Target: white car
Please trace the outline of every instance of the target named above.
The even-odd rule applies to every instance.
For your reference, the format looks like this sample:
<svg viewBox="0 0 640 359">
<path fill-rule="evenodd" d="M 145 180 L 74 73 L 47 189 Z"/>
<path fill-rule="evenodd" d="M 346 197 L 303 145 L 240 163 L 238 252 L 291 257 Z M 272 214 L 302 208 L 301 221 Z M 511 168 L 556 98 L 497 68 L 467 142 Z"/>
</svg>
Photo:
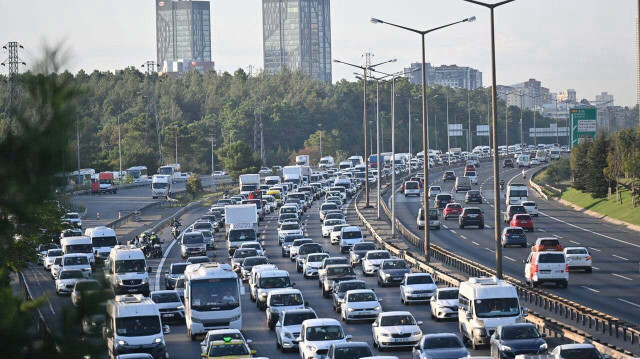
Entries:
<svg viewBox="0 0 640 359">
<path fill-rule="evenodd" d="M 341 243 L 340 242 L 340 237 L 342 229 L 343 228 L 348 227 L 351 225 L 345 223 L 345 224 L 334 225 L 329 236 L 330 237 L 330 241 L 332 245 Z"/>
<path fill-rule="evenodd" d="M 62 257 L 58 257 L 54 259 L 53 263 L 50 267 L 50 271 L 51 275 L 54 280 L 58 278 L 59 274 L 62 269 Z"/>
<path fill-rule="evenodd" d="M 457 318 L 459 301 L 458 296 L 459 292 L 458 288 L 438 288 L 435 293 L 431 298 L 430 303 L 431 318 L 436 321 L 442 319 Z"/>
<path fill-rule="evenodd" d="M 332 230 L 335 225 L 344 224 L 346 223 L 346 221 L 342 219 L 328 219 L 327 221 L 326 219 L 322 225 L 322 234 L 323 238 L 325 238 L 329 237 Z"/>
<path fill-rule="evenodd" d="M 253 343 L 251 339 L 246 339 L 243 335 L 240 330 L 236 329 L 219 329 L 217 330 L 211 330 L 206 333 L 204 340 L 200 344 L 202 354 L 205 354 L 211 342 L 225 340 L 225 338 L 230 338 L 230 340 L 238 340 L 242 341 L 247 344 Z"/>
<path fill-rule="evenodd" d="M 71 254 L 66 254 L 62 257 L 61 264 L 62 269 L 78 269 L 82 271 L 86 278 L 91 276 L 91 267 L 89 259 L 85 253 L 75 253 Z"/>
<path fill-rule="evenodd" d="M 342 327 L 337 320 L 328 318 L 320 318 L 318 319 L 310 319 L 306 320 L 302 323 L 300 335 L 295 341 L 298 343 L 300 359 L 324 359 L 331 344 L 348 342 L 353 337 L 345 334 Z"/>
<path fill-rule="evenodd" d="M 329 258 L 329 253 L 314 253 L 308 255 L 305 262 L 303 266 L 303 278 L 318 277 L 318 271 L 322 264 L 322 262 L 325 258 Z"/>
<path fill-rule="evenodd" d="M 371 276 L 376 274 L 381 264 L 384 260 L 392 258 L 391 254 L 385 250 L 374 250 L 367 252 L 362 260 L 362 265 L 365 276 Z"/>
<path fill-rule="evenodd" d="M 530 164 L 533 165 L 540 165 L 540 160 L 537 158 L 533 158 L 530 160 Z"/>
<path fill-rule="evenodd" d="M 279 319 L 275 326 L 276 340 L 277 348 L 284 352 L 296 349 L 298 346 L 294 341 L 300 334 L 302 324 L 305 320 L 318 318 L 314 310 L 310 308 L 306 308 L 304 309 L 286 310 L 280 313 Z"/>
<path fill-rule="evenodd" d="M 392 311 L 379 314 L 372 326 L 373 345 L 381 351 L 385 348 L 396 347 L 414 347 L 421 339 L 423 334 L 419 326 L 423 323 L 416 320 L 409 311 Z"/>
<path fill-rule="evenodd" d="M 60 272 L 58 277 L 55 282 L 56 292 L 57 295 L 66 294 L 70 294 L 73 290 L 76 282 L 85 278 L 83 271 L 76 269 L 62 269 Z"/>
<path fill-rule="evenodd" d="M 586 247 L 567 247 L 563 250 L 567 259 L 569 270 L 582 269 L 587 273 L 592 273 L 592 258 Z"/>
<path fill-rule="evenodd" d="M 437 288 L 437 286 L 429 273 L 407 273 L 400 285 L 401 299 L 401 303 L 408 304 L 414 302 L 422 302 L 429 301 L 434 294 Z"/>
<path fill-rule="evenodd" d="M 539 213 L 536 203 L 533 201 L 524 201 L 521 203 L 525 208 L 526 212 L 530 215 L 536 217 L 538 217 Z"/>
<path fill-rule="evenodd" d="M 382 309 L 380 303 L 381 299 L 378 299 L 374 291 L 370 289 L 359 289 L 357 290 L 350 290 L 345 293 L 344 299 L 341 303 L 341 314 L 342 320 L 348 323 L 355 320 L 371 320 L 377 318 L 378 314 L 382 312 Z"/>
<path fill-rule="evenodd" d="M 285 222 L 280 225 L 280 226 L 278 230 L 278 238 L 281 243 L 285 236 L 290 235 L 303 235 L 303 230 L 299 223 L 295 222 Z"/>
<path fill-rule="evenodd" d="M 294 240 L 289 249 L 289 256 L 292 262 L 293 261 L 295 260 L 298 253 L 300 247 L 304 244 L 310 243 L 314 243 L 313 239 L 307 238 L 301 238 L 303 239 L 298 239 Z"/>
<path fill-rule="evenodd" d="M 303 309 L 305 308 L 305 304 L 303 296 L 300 290 L 291 288 L 284 289 L 277 289 L 269 292 L 266 302 L 267 308 L 266 307 L 267 325 L 269 329 L 273 329 L 278 321 L 280 313 L 286 310 Z"/>
<path fill-rule="evenodd" d="M 435 198 L 437 194 L 443 193 L 442 192 L 442 190 L 440 186 L 430 186 L 429 188 L 428 195 L 429 193 L 429 198 Z"/>
<path fill-rule="evenodd" d="M 60 249 L 49 249 L 45 255 L 44 254 L 43 263 L 44 268 L 49 269 L 50 269 L 54 262 L 56 258 L 62 258 L 64 252 Z"/>
<path fill-rule="evenodd" d="M 477 173 L 476 171 L 468 171 L 464 172 L 464 177 L 469 177 L 471 181 L 471 184 L 478 184 L 478 180 Z"/>
<path fill-rule="evenodd" d="M 262 246 L 259 242 L 246 242 L 241 244 L 240 249 L 248 248 L 255 249 L 257 253 L 258 256 L 265 256 L 265 252 Z"/>
</svg>

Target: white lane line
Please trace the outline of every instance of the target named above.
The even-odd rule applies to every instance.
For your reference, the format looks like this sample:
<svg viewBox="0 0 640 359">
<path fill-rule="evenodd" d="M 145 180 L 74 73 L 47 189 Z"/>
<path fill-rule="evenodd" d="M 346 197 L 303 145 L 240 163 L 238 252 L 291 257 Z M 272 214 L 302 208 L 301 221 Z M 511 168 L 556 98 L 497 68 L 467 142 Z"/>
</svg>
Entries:
<svg viewBox="0 0 640 359">
<path fill-rule="evenodd" d="M 516 262 L 516 260 L 508 256 L 503 256 L 506 258 L 512 261 L 512 262 Z"/>
<path fill-rule="evenodd" d="M 593 250 L 599 252 L 603 252 L 601 250 L 596 248 L 590 247 L 588 248 L 591 250 Z"/>
<path fill-rule="evenodd" d="M 576 241 L 572 240 L 568 240 L 571 242 L 575 244 L 580 245 L 580 243 Z"/>
<path fill-rule="evenodd" d="M 480 244 L 474 241 L 472 241 L 473 244 L 477 246 L 480 246 Z"/>
<path fill-rule="evenodd" d="M 40 282 L 38 276 L 42 276 L 40 272 L 34 269 L 31 269 L 31 271 L 34 275 L 34 280 L 35 278 L 36 282 L 41 289 L 43 293 L 47 293 L 45 289 Z M 49 298 L 46 295 L 44 296 L 48 303 L 49 308 L 53 314 L 54 315 L 56 315 L 56 313 Z M 43 280 L 45 279 L 43 275 L 42 274 Z"/>
<path fill-rule="evenodd" d="M 491 228 L 493 228 L 489 225 L 485 225 L 486 227 L 490 229 Z"/>
<path fill-rule="evenodd" d="M 610 239 L 614 241 L 638 248 L 640 248 L 640 245 L 636 244 L 626 241 L 622 240 L 603 234 L 584 228 L 554 217 L 547 214 L 543 212 L 538 212 L 544 216 L 567 225 L 590 233 L 600 236 L 604 238 Z"/>
<path fill-rule="evenodd" d="M 485 247 L 484 249 L 493 253 L 495 253 L 495 250 L 493 250 L 489 248 L 487 248 Z"/>
<path fill-rule="evenodd" d="M 466 240 L 468 238 L 462 235 L 460 235 L 460 237 Z"/>
<path fill-rule="evenodd" d="M 563 239 L 564 237 L 556 235 L 553 236 L 559 239 Z"/>
<path fill-rule="evenodd" d="M 626 261 L 630 260 L 624 257 L 613 254 L 612 255 L 612 256 L 623 260 Z"/>
<path fill-rule="evenodd" d="M 454 230 L 451 230 L 451 233 L 457 234 L 458 233 Z"/>
<path fill-rule="evenodd" d="M 601 268 L 594 266 L 592 266 L 592 269 L 598 270 Z"/>
<path fill-rule="evenodd" d="M 447 229 L 450 228 L 448 226 L 443 224 L 442 226 Z"/>
<path fill-rule="evenodd" d="M 596 293 L 600 293 L 600 291 L 586 286 L 580 286 L 583 288 Z"/>
<path fill-rule="evenodd" d="M 618 300 L 630 305 L 640 308 L 640 305 L 623 299 L 619 298 L 617 298 Z"/>
<path fill-rule="evenodd" d="M 633 281 L 633 279 L 628 277 L 623 276 L 615 273 L 612 273 L 612 275 L 618 277 L 629 281 Z"/>
</svg>

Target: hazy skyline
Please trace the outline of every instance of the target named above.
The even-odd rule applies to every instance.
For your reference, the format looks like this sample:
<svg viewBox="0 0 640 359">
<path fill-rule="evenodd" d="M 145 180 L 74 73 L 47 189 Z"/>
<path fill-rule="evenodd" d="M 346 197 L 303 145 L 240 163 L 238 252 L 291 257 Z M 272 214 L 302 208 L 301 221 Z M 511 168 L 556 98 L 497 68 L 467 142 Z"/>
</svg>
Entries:
<svg viewBox="0 0 640 359">
<path fill-rule="evenodd" d="M 591 0 L 519 0 L 496 9 L 497 84 L 509 85 L 535 78 L 554 93 L 572 88 L 577 90 L 578 99 L 593 100 L 602 90 L 614 95 L 617 105 L 632 106 L 636 104 L 637 53 L 636 34 L 636 2 L 619 0 L 614 2 Z M 490 85 L 489 10 L 458 0 L 332 0 L 331 7 L 333 58 L 362 64 L 365 51 L 375 53 L 374 62 L 397 58 L 398 62 L 380 69 L 395 72 L 420 59 L 420 44 L 418 35 L 383 25 L 370 24 L 369 19 L 373 17 L 412 27 L 426 29 L 475 15 L 477 22 L 462 24 L 430 34 L 427 38 L 427 61 L 435 65 L 450 64 L 474 67 L 483 72 L 483 85 Z M 121 69 L 128 66 L 140 66 L 144 61 L 156 59 L 155 10 L 154 1 L 130 0 L 93 1 L 71 0 L 58 1 L 32 0 L 13 1 L 1 0 L 0 13 L 5 15 L 0 23 L 0 42 L 19 41 L 27 50 L 20 53 L 23 60 L 32 65 L 44 41 L 52 44 L 64 40 L 73 55 L 68 67 L 71 72 Z M 211 0 L 212 58 L 218 70 L 233 72 L 238 68 L 263 68 L 261 0 Z M 353 69 L 339 64 L 333 64 L 333 82 L 343 79 L 354 81 Z M 7 74 L 7 67 L 0 67 L 0 73 Z M 5 50 L 0 57 L 3 62 L 7 55 Z"/>
</svg>

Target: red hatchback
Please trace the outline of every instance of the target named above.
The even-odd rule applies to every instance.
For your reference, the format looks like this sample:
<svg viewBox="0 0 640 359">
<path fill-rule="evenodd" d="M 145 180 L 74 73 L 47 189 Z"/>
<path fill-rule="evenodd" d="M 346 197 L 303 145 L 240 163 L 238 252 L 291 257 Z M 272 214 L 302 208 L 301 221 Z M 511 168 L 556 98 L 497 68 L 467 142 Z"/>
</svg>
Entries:
<svg viewBox="0 0 640 359">
<path fill-rule="evenodd" d="M 463 210 L 463 207 L 458 203 L 448 203 L 443 211 L 443 216 L 445 220 L 451 217 L 459 217 Z"/>
<path fill-rule="evenodd" d="M 511 227 L 520 227 L 524 230 L 529 230 L 527 231 L 533 232 L 534 230 L 534 226 L 533 221 L 530 215 L 528 214 L 515 214 L 512 218 L 509 225 Z"/>
<path fill-rule="evenodd" d="M 476 171 L 476 169 L 474 165 L 473 164 L 469 164 L 467 165 L 466 165 L 464 173 L 465 172 L 472 171 Z"/>
<path fill-rule="evenodd" d="M 557 238 L 549 237 L 541 238 L 537 239 L 535 243 L 532 247 L 532 252 L 553 251 L 557 251 L 562 252 L 564 248 Z"/>
</svg>

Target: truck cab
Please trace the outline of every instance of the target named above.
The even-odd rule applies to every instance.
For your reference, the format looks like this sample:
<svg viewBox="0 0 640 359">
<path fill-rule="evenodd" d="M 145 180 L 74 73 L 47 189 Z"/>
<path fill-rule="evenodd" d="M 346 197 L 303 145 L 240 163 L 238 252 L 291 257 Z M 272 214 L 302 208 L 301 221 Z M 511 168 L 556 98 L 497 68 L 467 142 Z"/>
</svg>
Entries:
<svg viewBox="0 0 640 359">
<path fill-rule="evenodd" d="M 111 172 L 101 172 L 98 176 L 99 185 L 100 193 L 110 193 L 115 194 L 117 191 L 114 181 L 114 174 Z"/>
</svg>

